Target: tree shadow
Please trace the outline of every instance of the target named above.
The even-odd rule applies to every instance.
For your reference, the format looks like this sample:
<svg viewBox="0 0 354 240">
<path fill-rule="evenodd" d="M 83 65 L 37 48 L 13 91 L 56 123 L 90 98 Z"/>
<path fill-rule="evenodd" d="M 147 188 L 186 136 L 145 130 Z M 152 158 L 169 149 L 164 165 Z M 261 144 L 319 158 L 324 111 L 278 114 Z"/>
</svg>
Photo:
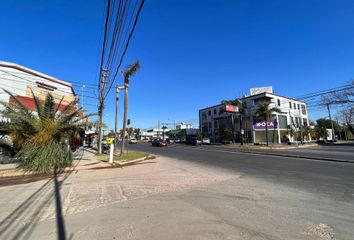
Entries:
<svg viewBox="0 0 354 240">
<path fill-rule="evenodd" d="M 47 181 L 26 199 L 22 203 L 0 222 L 0 239 L 29 239 L 42 217 L 50 211 L 50 207 L 54 200 L 57 231 L 57 239 L 62 240 L 67 239 L 66 234 L 64 217 L 63 216 L 62 206 L 60 190 L 63 183 L 75 169 L 78 164 L 71 170 L 62 175 L 56 172 L 55 172 L 53 177 Z M 61 181 L 58 177 L 62 177 Z M 52 185 L 52 191 L 50 190 Z"/>
</svg>

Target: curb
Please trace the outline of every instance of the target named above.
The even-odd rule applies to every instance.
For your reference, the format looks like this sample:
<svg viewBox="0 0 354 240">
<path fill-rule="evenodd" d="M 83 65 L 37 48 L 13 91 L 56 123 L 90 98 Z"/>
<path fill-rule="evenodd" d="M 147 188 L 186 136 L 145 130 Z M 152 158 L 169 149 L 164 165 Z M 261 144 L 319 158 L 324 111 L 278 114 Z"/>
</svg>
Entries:
<svg viewBox="0 0 354 240">
<path fill-rule="evenodd" d="M 346 163 L 350 163 L 354 164 L 354 160 L 335 159 L 330 158 L 326 158 L 309 156 L 305 156 L 286 154 L 269 153 L 265 152 L 247 151 L 239 150 L 235 149 L 234 151 L 230 149 L 223 149 L 224 151 L 235 152 L 246 153 L 258 155 L 265 155 L 282 157 L 293 158 L 309 159 L 313 160 L 322 161 L 337 162 Z"/>
<path fill-rule="evenodd" d="M 132 165 L 138 162 L 144 161 L 147 160 L 154 159 L 157 157 L 153 155 L 148 155 L 148 156 L 137 159 L 130 161 L 126 162 L 122 161 L 116 161 L 112 163 L 113 166 L 116 165 L 116 167 L 120 167 Z"/>
</svg>

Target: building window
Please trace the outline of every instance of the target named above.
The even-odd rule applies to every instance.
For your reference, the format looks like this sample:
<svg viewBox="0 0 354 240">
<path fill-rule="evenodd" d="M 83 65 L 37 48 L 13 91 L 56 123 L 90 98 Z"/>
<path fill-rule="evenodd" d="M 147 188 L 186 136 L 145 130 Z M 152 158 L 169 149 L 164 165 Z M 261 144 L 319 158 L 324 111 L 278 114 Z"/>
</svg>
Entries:
<svg viewBox="0 0 354 240">
<path fill-rule="evenodd" d="M 219 109 L 219 114 L 223 114 L 224 111 L 222 107 Z"/>
<path fill-rule="evenodd" d="M 282 106 L 281 105 L 280 99 L 277 99 L 277 102 L 278 106 Z"/>
<path fill-rule="evenodd" d="M 290 101 L 289 104 L 290 109 L 292 109 L 292 103 Z"/>
<path fill-rule="evenodd" d="M 209 132 L 212 128 L 212 122 L 209 122 Z"/>
<path fill-rule="evenodd" d="M 295 110 L 296 108 L 296 103 L 293 103 L 293 106 Z"/>
<path fill-rule="evenodd" d="M 211 114 L 211 110 L 209 110 L 208 113 L 209 117 Z"/>
<path fill-rule="evenodd" d="M 305 118 L 303 118 L 303 125 L 306 126 L 307 126 L 307 119 Z"/>
<path fill-rule="evenodd" d="M 214 115 L 218 114 L 217 113 L 217 109 L 215 107 L 214 111 Z"/>
<path fill-rule="evenodd" d="M 206 120 L 206 112 L 202 112 L 202 120 Z"/>
<path fill-rule="evenodd" d="M 217 121 L 214 121 L 214 129 L 217 129 Z"/>
<path fill-rule="evenodd" d="M 286 129 L 288 125 L 287 121 L 287 117 L 283 115 L 278 115 L 279 122 L 278 124 L 280 129 Z"/>
<path fill-rule="evenodd" d="M 300 111 L 300 104 L 297 105 L 299 106 L 297 106 Z"/>
<path fill-rule="evenodd" d="M 304 115 L 308 114 L 306 112 L 306 108 L 304 104 L 301 105 L 302 110 L 302 114 Z"/>
</svg>

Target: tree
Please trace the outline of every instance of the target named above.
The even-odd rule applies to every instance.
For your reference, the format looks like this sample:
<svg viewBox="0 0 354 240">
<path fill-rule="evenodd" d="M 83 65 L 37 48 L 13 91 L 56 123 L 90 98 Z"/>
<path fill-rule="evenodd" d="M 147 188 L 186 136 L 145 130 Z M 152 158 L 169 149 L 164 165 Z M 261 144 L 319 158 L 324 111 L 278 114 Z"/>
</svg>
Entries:
<svg viewBox="0 0 354 240">
<path fill-rule="evenodd" d="M 227 140 L 228 141 L 232 139 L 233 135 L 233 133 L 231 129 L 227 128 L 224 126 L 220 126 L 219 130 L 218 128 L 220 139 L 221 142 Z"/>
<path fill-rule="evenodd" d="M 124 155 L 125 140 L 126 128 L 127 124 L 128 106 L 128 92 L 130 77 L 131 77 L 136 74 L 136 72 L 140 69 L 140 65 L 139 61 L 137 61 L 132 64 L 127 66 L 126 70 L 124 72 L 123 70 L 124 84 L 125 91 L 124 100 L 124 106 L 123 125 L 123 140 L 122 140 L 120 156 Z"/>
<path fill-rule="evenodd" d="M 268 101 L 263 101 L 265 102 L 260 102 L 259 105 L 258 109 L 256 111 L 256 115 L 257 117 L 261 117 L 263 118 L 265 122 L 266 134 L 266 140 L 267 146 L 269 145 L 268 128 L 268 118 L 269 120 L 272 116 L 272 112 L 281 113 L 281 111 L 279 108 L 275 107 L 269 108 L 270 104 L 270 102 Z"/>
<path fill-rule="evenodd" d="M 238 114 L 239 112 L 240 118 L 240 135 L 241 145 L 243 145 L 243 137 L 242 133 L 243 125 L 243 121 L 242 121 L 247 115 L 246 102 L 240 99 L 235 99 L 231 100 L 225 100 L 221 102 L 222 104 L 227 105 L 233 105 L 238 107 L 239 109 Z M 234 126 L 232 126 L 233 128 L 234 131 Z M 233 142 L 234 140 L 234 136 L 233 137 Z M 234 133 L 232 134 L 234 135 Z"/>
<path fill-rule="evenodd" d="M 334 91 L 330 94 L 326 96 L 322 97 L 322 104 L 326 105 L 329 104 L 333 105 L 344 104 L 354 104 L 354 80 L 352 80 L 343 90 L 335 91 Z"/>
<path fill-rule="evenodd" d="M 352 106 L 346 106 L 340 110 L 338 115 L 342 118 L 341 119 L 346 125 L 350 132 L 354 135 L 354 130 L 352 125 L 354 122 L 354 107 Z"/>
<path fill-rule="evenodd" d="M 331 129 L 332 125 L 333 122 L 334 130 L 336 131 L 340 128 L 336 121 L 330 121 L 329 119 L 321 118 L 316 120 L 317 124 L 318 127 L 327 129 Z"/>
<path fill-rule="evenodd" d="M 0 103 L 5 107 L 2 112 L 3 116 L 9 120 L 8 124 L 5 127 L 13 142 L 16 152 L 16 156 L 21 162 L 21 166 L 24 170 L 39 173 L 47 173 L 60 171 L 72 164 L 72 154 L 68 144 L 68 140 L 76 135 L 82 125 L 82 120 L 90 115 L 83 116 L 83 109 L 76 109 L 78 101 L 76 100 L 72 101 L 61 110 L 59 109 L 64 98 L 64 96 L 56 106 L 53 95 L 48 94 L 43 102 L 32 92 L 33 99 L 35 104 L 34 112 L 21 102 L 18 98 L 8 91 L 3 90 L 14 98 L 15 103 Z"/>
</svg>

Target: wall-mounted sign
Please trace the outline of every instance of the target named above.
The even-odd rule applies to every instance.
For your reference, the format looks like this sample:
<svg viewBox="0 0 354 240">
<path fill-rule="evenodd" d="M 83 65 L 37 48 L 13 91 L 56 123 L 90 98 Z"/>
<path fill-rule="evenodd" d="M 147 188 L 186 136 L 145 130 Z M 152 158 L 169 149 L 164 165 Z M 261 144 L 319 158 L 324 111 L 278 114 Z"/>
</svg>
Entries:
<svg viewBox="0 0 354 240">
<path fill-rule="evenodd" d="M 239 110 L 238 106 L 230 105 L 226 105 L 225 107 L 225 111 L 228 112 L 233 112 L 231 113 L 239 112 Z"/>
<path fill-rule="evenodd" d="M 269 93 L 273 93 L 273 91 L 272 86 L 265 86 L 267 87 L 252 88 L 250 89 L 250 93 L 251 97 L 253 95 L 255 95 L 266 92 Z"/>
<path fill-rule="evenodd" d="M 255 119 L 253 122 L 253 128 L 256 130 L 265 130 L 266 128 L 266 124 L 265 120 L 259 119 Z M 267 122 L 268 130 L 272 130 L 276 128 L 277 128 L 277 123 L 275 119 L 269 119 Z"/>
</svg>

